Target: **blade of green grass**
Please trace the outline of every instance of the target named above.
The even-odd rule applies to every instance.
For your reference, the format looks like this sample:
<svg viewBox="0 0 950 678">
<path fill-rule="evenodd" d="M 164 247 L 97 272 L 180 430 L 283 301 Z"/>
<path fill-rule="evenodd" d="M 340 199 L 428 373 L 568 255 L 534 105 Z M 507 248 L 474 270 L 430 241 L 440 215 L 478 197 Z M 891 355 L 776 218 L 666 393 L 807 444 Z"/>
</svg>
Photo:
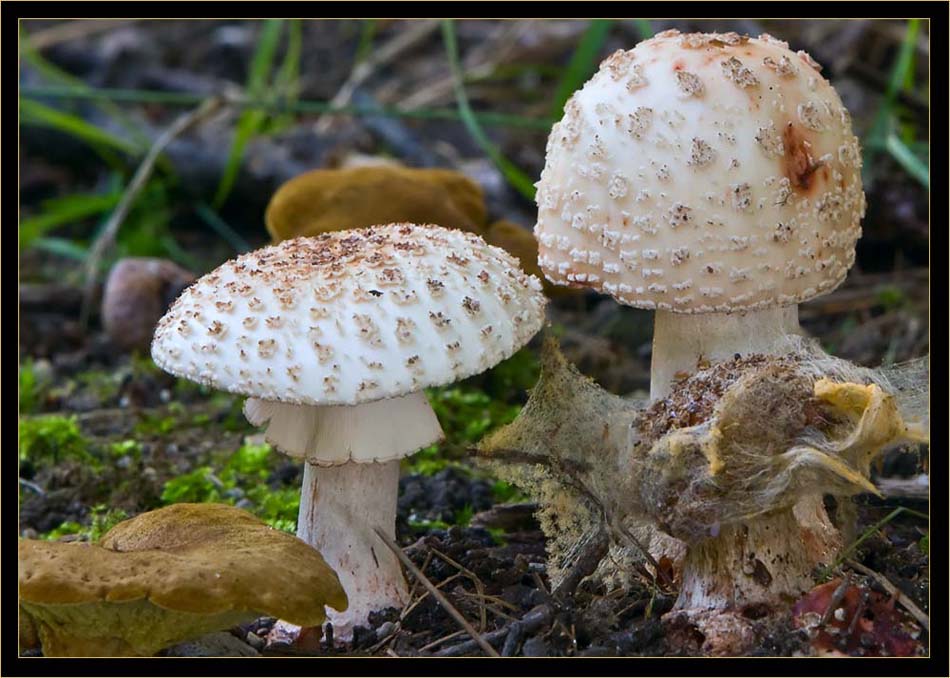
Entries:
<svg viewBox="0 0 950 678">
<path fill-rule="evenodd" d="M 43 205 L 43 211 L 35 216 L 22 219 L 19 226 L 19 245 L 21 251 L 35 244 L 35 241 L 49 231 L 61 226 L 109 211 L 115 207 L 121 197 L 119 192 L 107 194 L 75 194 L 47 201 Z"/>
<path fill-rule="evenodd" d="M 533 201 L 535 194 L 534 182 L 529 176 L 505 157 L 484 132 L 470 107 L 463 83 L 463 76 L 459 59 L 453 20 L 443 20 L 442 25 L 443 38 L 450 68 L 452 72 L 457 103 L 460 116 L 469 133 L 482 150 L 496 165 L 511 185 L 526 198 Z"/>
<path fill-rule="evenodd" d="M 200 218 L 212 228 L 215 232 L 232 246 L 238 254 L 252 250 L 251 246 L 226 222 L 213 210 L 206 203 L 199 203 L 196 207 L 196 211 Z"/>
<path fill-rule="evenodd" d="M 286 101 L 292 102 L 296 101 L 299 90 L 299 81 L 300 63 L 302 48 L 302 29 L 300 20 L 289 21 L 287 47 L 284 59 L 280 67 L 275 81 L 276 89 Z"/>
<path fill-rule="evenodd" d="M 32 99 L 20 98 L 20 121 L 21 125 L 47 127 L 55 129 L 87 143 L 109 163 L 113 165 L 120 163 L 118 159 L 109 149 L 119 150 L 125 153 L 134 155 L 137 151 L 135 145 L 108 132 L 74 115 L 53 108 Z"/>
<path fill-rule="evenodd" d="M 361 32 L 354 59 L 354 64 L 358 64 L 366 58 L 372 49 L 374 39 L 377 28 L 377 22 L 373 19 L 369 19 L 362 22 L 361 27 Z"/>
<path fill-rule="evenodd" d="M 896 134 L 893 133 L 887 136 L 886 144 L 886 148 L 890 154 L 901 166 L 906 171 L 919 182 L 928 190 L 930 189 L 929 172 L 928 165 L 915 154 Z"/>
<path fill-rule="evenodd" d="M 335 106 L 326 101 L 300 100 L 289 104 L 285 102 L 229 98 L 227 104 L 241 110 L 262 110 L 271 113 L 324 114 L 324 113 L 400 117 L 425 120 L 460 120 L 461 116 L 457 108 L 451 109 L 421 107 L 417 109 L 405 110 L 389 106 L 375 105 L 371 107 L 353 104 Z M 20 89 L 22 96 L 62 100 L 108 99 L 116 102 L 149 103 L 187 107 L 197 105 L 207 98 L 203 95 L 185 92 L 175 92 L 102 88 L 85 90 L 66 87 L 46 86 L 27 86 Z M 537 118 L 488 111 L 471 113 L 481 125 L 530 129 L 547 132 L 556 120 L 551 118 Z"/>
<path fill-rule="evenodd" d="M 89 91 L 92 89 L 86 82 L 62 69 L 46 59 L 32 47 L 29 36 L 21 25 L 20 36 L 20 53 L 24 61 L 34 68 L 49 81 Z M 129 136 L 142 150 L 148 146 L 148 140 L 126 114 L 117 106 L 107 99 L 92 99 L 95 106 L 118 122 Z"/>
<path fill-rule="evenodd" d="M 870 130 L 866 136 L 863 166 L 863 179 L 866 184 L 872 183 L 874 178 L 874 159 L 879 149 L 885 146 L 894 124 L 895 106 L 899 92 L 908 80 L 913 78 L 914 54 L 920 27 L 920 19 L 912 19 L 908 22 L 898 54 L 891 71 L 884 97 L 872 123 Z"/>
<path fill-rule="evenodd" d="M 613 23 L 611 20 L 595 19 L 590 22 L 574 51 L 556 90 L 551 110 L 551 115 L 556 118 L 560 118 L 565 104 L 573 94 L 577 90 L 591 77 L 595 71 L 598 57 L 608 36 Z"/>
<path fill-rule="evenodd" d="M 633 21 L 635 29 L 636 29 L 641 40 L 646 40 L 654 36 L 654 30 L 649 20 L 643 19 L 636 19 Z"/>
<path fill-rule="evenodd" d="M 235 133 L 223 174 L 213 201 L 214 208 L 220 207 L 227 198 L 237 177 L 243 157 L 245 147 L 263 125 L 267 118 L 266 112 L 255 110 L 247 110 L 242 113 L 236 126 Z M 252 98 L 262 98 L 266 91 L 273 67 L 280 35 L 283 24 L 282 20 L 267 20 L 264 24 L 250 68 L 246 90 Z"/>
<path fill-rule="evenodd" d="M 79 261 L 84 261 L 88 254 L 88 248 L 78 244 L 69 239 L 54 237 L 40 237 L 33 242 L 33 248 L 46 251 L 55 255 Z"/>
</svg>

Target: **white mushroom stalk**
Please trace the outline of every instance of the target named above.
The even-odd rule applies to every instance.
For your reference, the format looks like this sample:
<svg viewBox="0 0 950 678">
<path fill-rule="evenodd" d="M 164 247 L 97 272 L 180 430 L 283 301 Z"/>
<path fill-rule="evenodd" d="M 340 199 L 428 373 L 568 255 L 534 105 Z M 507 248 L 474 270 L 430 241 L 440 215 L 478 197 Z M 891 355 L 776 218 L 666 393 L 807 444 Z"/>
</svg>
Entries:
<svg viewBox="0 0 950 678">
<path fill-rule="evenodd" d="M 323 556 L 334 566 L 345 591 L 352 591 L 346 612 L 326 611 L 336 638 L 350 638 L 355 625 L 365 623 L 371 611 L 406 605 L 409 593 L 397 558 L 378 538 L 372 528 L 378 527 L 394 540 L 400 458 L 443 438 L 442 428 L 423 391 L 409 395 L 350 406 L 316 406 L 287 404 L 248 398 L 243 409 L 249 422 L 257 426 L 267 425 L 265 439 L 283 453 L 305 460 L 296 535 L 311 545 L 320 545 Z"/>
<path fill-rule="evenodd" d="M 862 190 L 860 147 L 840 98 L 810 56 L 770 36 L 749 38 L 735 34 L 684 34 L 667 30 L 627 51 L 617 50 L 565 106 L 565 114 L 549 136 L 546 163 L 537 190 L 539 263 L 551 282 L 596 289 L 623 304 L 656 311 L 651 376 L 651 399 L 666 398 L 675 382 L 710 363 L 755 353 L 782 355 L 798 345 L 797 304 L 834 289 L 843 281 L 853 261 L 866 201 Z M 780 517 L 767 529 L 769 517 L 755 518 L 757 528 L 741 529 L 742 538 L 725 534 L 689 551 L 682 603 L 721 608 L 754 598 L 773 602 L 810 579 L 809 567 L 824 558 L 837 537 L 816 494 L 795 511 L 798 518 Z M 752 551 L 789 555 L 789 584 L 774 575 L 764 591 L 736 565 Z"/>
<path fill-rule="evenodd" d="M 435 226 L 394 224 L 290 240 L 240 256 L 199 279 L 175 303 L 157 327 L 151 355 L 168 372 L 249 397 L 244 410 L 250 423 L 267 426 L 264 437 L 281 452 L 306 462 L 297 535 L 319 549 L 338 574 L 350 601 L 345 613 L 328 611 L 336 639 L 348 640 L 355 626 L 367 624 L 369 612 L 405 604 L 406 585 L 397 560 L 373 531 L 377 527 L 394 537 L 400 459 L 442 438 L 442 431 L 422 389 L 451 383 L 490 368 L 525 345 L 544 323 L 544 299 L 538 279 L 523 273 L 514 257 L 474 235 Z"/>
<path fill-rule="evenodd" d="M 683 376 L 695 372 L 699 365 L 732 359 L 735 355 L 761 354 L 772 355 L 787 354 L 798 345 L 794 338 L 800 336 L 797 306 L 771 308 L 755 311 L 730 313 L 686 314 L 659 311 L 655 312 L 650 387 L 650 399 L 655 400 L 668 395 L 672 384 Z"/>
</svg>

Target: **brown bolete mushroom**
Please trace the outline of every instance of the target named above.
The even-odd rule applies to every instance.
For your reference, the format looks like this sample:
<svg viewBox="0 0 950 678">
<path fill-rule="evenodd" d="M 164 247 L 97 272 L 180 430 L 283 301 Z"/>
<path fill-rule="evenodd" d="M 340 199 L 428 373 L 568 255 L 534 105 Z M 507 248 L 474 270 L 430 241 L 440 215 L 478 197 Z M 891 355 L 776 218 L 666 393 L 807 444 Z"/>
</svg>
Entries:
<svg viewBox="0 0 950 678">
<path fill-rule="evenodd" d="M 96 544 L 21 539 L 18 546 L 20 614 L 27 614 L 47 656 L 150 656 L 169 645 L 267 615 L 283 617 L 301 625 L 318 626 L 325 619 L 325 605 L 344 610 L 348 601 L 335 573 L 316 550 L 299 539 L 270 527 L 246 511 L 220 504 L 176 504 L 118 523 Z"/>
<path fill-rule="evenodd" d="M 488 220 L 481 187 L 465 175 L 451 170 L 430 168 L 421 169 L 387 165 L 372 165 L 335 169 L 317 169 L 295 177 L 281 186 L 271 199 L 266 211 L 266 226 L 273 240 L 277 242 L 301 236 L 316 236 L 329 232 L 400 222 L 429 223 L 481 234 Z"/>
<path fill-rule="evenodd" d="M 346 639 L 356 624 L 365 624 L 370 611 L 405 605 L 408 592 L 397 558 L 373 532 L 376 526 L 394 537 L 400 459 L 442 438 L 442 430 L 423 390 L 483 372 L 517 351 L 543 326 L 545 302 L 538 279 L 523 273 L 514 258 L 475 235 L 435 226 L 394 224 L 285 241 L 226 262 L 186 290 L 159 324 L 152 347 L 153 360 L 166 371 L 217 388 L 249 396 L 244 413 L 254 425 L 266 425 L 265 438 L 281 452 L 306 461 L 297 536 L 320 549 L 340 576 L 351 603 L 346 613 L 329 613 L 336 638 Z"/>
</svg>

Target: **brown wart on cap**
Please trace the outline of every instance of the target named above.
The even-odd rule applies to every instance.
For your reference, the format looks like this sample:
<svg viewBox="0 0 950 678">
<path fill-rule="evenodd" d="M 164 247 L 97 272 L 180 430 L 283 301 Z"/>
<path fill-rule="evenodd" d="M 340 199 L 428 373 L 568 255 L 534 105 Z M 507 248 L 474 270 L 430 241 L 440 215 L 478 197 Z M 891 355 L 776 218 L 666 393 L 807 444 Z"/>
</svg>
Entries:
<svg viewBox="0 0 950 678">
<path fill-rule="evenodd" d="M 375 526 L 394 536 L 400 459 L 442 438 L 442 431 L 422 389 L 454 382 L 488 369 L 524 346 L 543 325 L 545 300 L 538 279 L 525 274 L 511 255 L 471 234 L 435 226 L 392 224 L 373 228 L 327 233 L 315 238 L 298 238 L 237 257 L 200 279 L 179 298 L 159 324 L 151 350 L 155 363 L 169 372 L 214 387 L 249 396 L 244 412 L 253 425 L 266 425 L 265 437 L 282 452 L 306 461 L 297 535 L 320 549 L 339 574 L 351 600 L 346 614 L 329 613 L 337 639 L 345 639 L 373 610 L 403 606 L 409 594 L 397 559 L 374 534 Z M 242 358 L 243 347 L 267 347 L 250 361 Z M 229 312 L 221 312 L 210 300 L 233 302 Z M 213 337 L 206 331 L 219 322 L 224 331 Z M 252 309 L 248 296 L 235 291 L 251 286 Z M 213 342 L 215 351 L 202 351 L 204 342 Z"/>
<path fill-rule="evenodd" d="M 324 233 L 397 222 L 432 223 L 482 235 L 487 219 L 483 194 L 479 185 L 461 173 L 445 169 L 422 169 L 375 164 L 341 169 L 318 169 L 298 176 L 282 185 L 270 200 L 265 217 L 268 231 L 275 242 L 302 236 L 316 236 Z"/>
<path fill-rule="evenodd" d="M 782 353 L 786 335 L 798 332 L 797 304 L 836 288 L 852 264 L 865 204 L 860 175 L 860 147 L 840 98 L 807 56 L 768 36 L 753 38 L 731 34 L 684 34 L 670 30 L 606 60 L 597 74 L 575 94 L 549 137 L 546 162 L 538 187 L 539 264 L 548 279 L 561 285 L 586 286 L 613 297 L 622 304 L 657 310 L 650 395 L 655 399 L 667 393 L 676 374 L 694 372 L 698 358 L 717 360 L 751 352 Z M 623 73 L 636 75 L 641 85 L 633 89 L 625 87 Z"/>
<path fill-rule="evenodd" d="M 315 549 L 295 537 L 274 529 L 244 510 L 220 504 L 175 504 L 117 524 L 96 544 L 19 540 L 19 600 L 21 609 L 36 628 L 45 656 L 149 656 L 169 645 L 213 631 L 225 629 L 263 615 L 280 616 L 302 625 L 319 625 L 325 617 L 325 605 L 344 610 L 348 601 L 337 576 Z"/>
</svg>

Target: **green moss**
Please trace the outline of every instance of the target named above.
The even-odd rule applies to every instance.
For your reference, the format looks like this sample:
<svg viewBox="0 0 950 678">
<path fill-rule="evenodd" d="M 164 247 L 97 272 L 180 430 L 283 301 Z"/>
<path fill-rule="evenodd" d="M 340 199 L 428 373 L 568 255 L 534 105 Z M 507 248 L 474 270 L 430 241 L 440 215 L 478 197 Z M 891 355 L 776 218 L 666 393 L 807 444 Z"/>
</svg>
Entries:
<svg viewBox="0 0 950 678">
<path fill-rule="evenodd" d="M 223 486 L 220 480 L 214 477 L 213 470 L 210 466 L 202 466 L 186 474 L 175 477 L 165 482 L 161 495 L 161 500 L 165 505 L 184 502 L 193 503 L 222 502 L 221 490 Z"/>
<path fill-rule="evenodd" d="M 178 419 L 174 416 L 162 416 L 151 414 L 144 414 L 141 419 L 135 424 L 134 431 L 136 434 L 144 437 L 165 436 L 172 432 L 178 425 Z"/>
<path fill-rule="evenodd" d="M 142 449 L 140 443 L 135 440 L 129 439 L 124 440 L 111 443 L 107 448 L 108 455 L 114 459 L 119 459 L 128 456 L 135 460 L 141 459 Z"/>
<path fill-rule="evenodd" d="M 470 504 L 466 504 L 463 508 L 456 510 L 453 517 L 453 524 L 464 527 L 470 525 L 471 521 L 475 514 L 475 510 Z"/>
<path fill-rule="evenodd" d="M 109 372 L 91 370 L 76 374 L 75 381 L 80 389 L 91 393 L 99 403 L 105 404 L 117 401 L 124 377 L 123 371 Z"/>
<path fill-rule="evenodd" d="M 445 434 L 445 441 L 425 448 L 405 460 L 403 467 L 406 472 L 427 475 L 433 475 L 450 466 L 469 471 L 468 467 L 459 462 L 468 457 L 468 449 L 487 433 L 513 420 L 520 410 L 520 405 L 512 405 L 500 399 L 493 398 L 481 389 L 469 386 L 457 386 L 428 389 L 427 394 Z M 501 380 L 508 384 L 513 383 L 508 376 Z"/>
<path fill-rule="evenodd" d="M 18 434 L 19 459 L 31 461 L 35 465 L 57 464 L 68 459 L 93 464 L 98 462 L 90 455 L 88 443 L 81 432 L 76 418 L 51 415 L 20 420 Z"/>
<path fill-rule="evenodd" d="M 517 402 L 522 401 L 526 398 L 528 390 L 534 386 L 540 376 L 540 364 L 534 350 L 523 348 L 507 359 L 503 361 L 486 373 L 486 380 L 485 390 L 488 395 L 497 400 L 505 402 Z"/>
<path fill-rule="evenodd" d="M 227 475 L 253 475 L 260 478 L 264 478 L 268 475 L 272 458 L 272 449 L 270 445 L 265 443 L 260 445 L 246 444 L 241 447 L 228 458 L 225 468 L 228 473 L 224 475 L 222 479 L 227 480 Z"/>
<path fill-rule="evenodd" d="M 492 494 L 496 503 L 521 503 L 531 501 L 531 497 L 520 490 L 517 486 L 502 480 L 496 480 L 492 486 Z"/>
<path fill-rule="evenodd" d="M 28 358 L 20 364 L 18 373 L 19 383 L 19 413 L 24 414 L 31 414 L 38 411 L 49 390 L 51 383 L 49 375 L 36 369 L 33 361 Z"/>
<path fill-rule="evenodd" d="M 300 489 L 296 487 L 281 488 L 275 490 L 263 485 L 251 486 L 247 491 L 247 498 L 254 503 L 252 512 L 274 528 L 289 532 L 295 532 L 300 500 Z"/>
<path fill-rule="evenodd" d="M 213 466 L 207 465 L 167 481 L 162 489 L 161 500 L 164 505 L 185 502 L 195 502 L 199 503 L 216 502 L 234 505 L 243 497 L 253 504 L 249 510 L 271 526 L 289 532 L 294 532 L 300 501 L 300 487 L 271 488 L 266 481 L 271 475 L 275 457 L 269 444 L 257 445 L 246 444 L 233 453 L 224 453 L 220 462 Z"/>
</svg>

